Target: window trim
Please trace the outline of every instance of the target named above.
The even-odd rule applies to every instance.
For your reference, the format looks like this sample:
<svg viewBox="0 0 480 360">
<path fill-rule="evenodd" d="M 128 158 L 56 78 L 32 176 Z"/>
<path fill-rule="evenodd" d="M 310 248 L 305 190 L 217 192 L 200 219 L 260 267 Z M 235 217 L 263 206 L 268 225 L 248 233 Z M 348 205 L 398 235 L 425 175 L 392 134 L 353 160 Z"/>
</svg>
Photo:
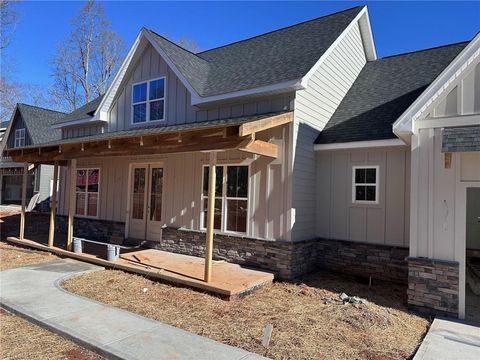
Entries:
<svg viewBox="0 0 480 360">
<path fill-rule="evenodd" d="M 82 215 L 76 213 L 77 196 L 76 183 L 75 186 L 75 217 L 84 218 L 94 219 L 98 219 L 99 217 L 99 210 L 101 191 L 101 168 L 99 167 L 82 167 L 80 168 L 76 168 L 76 172 L 83 170 L 87 170 L 87 182 L 85 192 L 85 213 L 86 214 Z M 99 174 L 98 190 L 97 195 L 98 193 L 97 200 L 97 207 L 96 216 L 90 216 L 86 215 L 87 213 L 87 201 L 89 192 L 88 191 L 88 170 L 98 170 Z"/>
<path fill-rule="evenodd" d="M 352 204 L 362 204 L 369 205 L 379 204 L 379 175 L 380 177 L 379 169 L 379 165 L 353 165 L 352 168 Z M 375 183 L 368 184 L 366 183 L 356 183 L 355 178 L 355 171 L 358 169 L 376 169 L 376 179 Z M 375 201 L 367 200 L 356 200 L 356 186 L 358 185 L 371 186 L 375 186 Z"/>
<path fill-rule="evenodd" d="M 131 88 L 131 125 L 134 126 L 143 125 L 151 123 L 163 122 L 166 120 L 167 98 L 167 80 L 166 76 L 161 76 L 161 77 L 150 79 L 132 83 Z M 162 78 L 164 81 L 164 94 L 163 98 L 160 98 L 151 100 L 149 99 L 150 87 L 150 83 L 154 81 L 161 80 Z M 164 100 L 164 105 L 163 118 L 155 120 L 149 120 L 150 114 L 150 102 L 159 101 Z M 134 103 L 133 99 L 134 93 L 134 87 L 137 85 L 143 84 L 146 83 L 147 85 L 146 100 L 141 102 Z M 134 123 L 134 105 L 142 104 L 146 103 L 146 121 Z"/>
<path fill-rule="evenodd" d="M 223 167 L 222 190 L 222 197 L 215 196 L 215 199 L 220 199 L 222 202 L 221 230 L 214 229 L 214 232 L 219 234 L 240 235 L 245 236 L 249 234 L 250 226 L 250 209 L 251 187 L 250 171 L 251 169 L 250 163 L 244 163 L 241 162 L 237 163 L 231 163 L 217 164 L 216 167 Z M 248 173 L 248 183 L 247 198 L 229 197 L 227 195 L 227 168 L 230 166 L 246 166 Z M 228 217 L 226 209 L 228 200 L 246 200 L 247 202 L 247 214 L 246 231 L 242 232 L 227 230 L 227 225 Z M 205 213 L 203 200 L 208 200 L 208 196 L 203 195 L 203 189 L 204 169 L 209 167 L 209 164 L 203 164 L 201 174 L 201 195 L 200 202 L 201 200 L 200 223 L 200 230 L 206 230 L 206 227 L 204 223 Z"/>
<path fill-rule="evenodd" d="M 15 129 L 14 140 L 14 148 L 23 147 L 25 146 L 26 142 L 26 132 L 25 128 Z M 22 133 L 22 136 L 16 136 L 21 133 Z M 23 144 L 19 142 L 23 141 Z M 17 143 L 18 140 L 18 145 Z"/>
</svg>

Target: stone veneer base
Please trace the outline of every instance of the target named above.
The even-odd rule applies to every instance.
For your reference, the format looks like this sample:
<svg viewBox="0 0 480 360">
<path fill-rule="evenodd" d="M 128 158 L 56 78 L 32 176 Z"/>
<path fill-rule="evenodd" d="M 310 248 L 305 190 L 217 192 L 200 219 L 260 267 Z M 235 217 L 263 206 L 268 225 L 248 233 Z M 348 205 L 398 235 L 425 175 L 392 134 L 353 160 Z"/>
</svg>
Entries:
<svg viewBox="0 0 480 360">
<path fill-rule="evenodd" d="M 408 257 L 408 289 L 407 291 L 409 308 L 420 313 L 428 315 L 441 315 L 451 317 L 458 317 L 459 295 L 459 263 L 455 261 L 447 261 L 424 258 L 412 257 Z"/>
<path fill-rule="evenodd" d="M 315 239 L 293 242 L 258 239 L 235 235 L 215 234 L 213 254 L 214 259 L 227 261 L 251 267 L 274 272 L 279 279 L 293 279 L 319 268 L 355 275 L 403 283 L 407 283 L 407 264 L 404 259 L 409 255 L 407 248 L 325 239 Z M 148 242 L 149 247 L 171 252 L 201 257 L 205 255 L 205 232 L 179 228 L 168 227 L 163 229 L 163 236 L 160 242 Z M 85 218 L 75 218 L 74 235 L 80 237 L 108 241 L 112 235 L 123 235 L 125 230 L 125 223 Z M 57 224 L 62 232 L 67 230 L 67 216 L 58 216 Z"/>
</svg>

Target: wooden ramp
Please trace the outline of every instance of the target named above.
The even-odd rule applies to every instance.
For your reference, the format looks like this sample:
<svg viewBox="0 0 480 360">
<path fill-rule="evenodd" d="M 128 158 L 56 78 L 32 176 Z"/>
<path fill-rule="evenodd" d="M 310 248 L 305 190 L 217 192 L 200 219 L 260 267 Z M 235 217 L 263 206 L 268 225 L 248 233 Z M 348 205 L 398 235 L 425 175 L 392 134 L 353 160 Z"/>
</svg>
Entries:
<svg viewBox="0 0 480 360">
<path fill-rule="evenodd" d="M 106 268 L 115 269 L 137 274 L 172 284 L 184 286 L 214 294 L 228 300 L 238 299 L 272 283 L 274 278 L 272 273 L 244 268 L 239 265 L 220 261 L 213 261 L 212 280 L 207 283 L 203 281 L 204 259 L 196 257 L 178 254 L 152 249 L 134 251 L 121 255 L 120 259 L 115 262 L 108 261 L 101 257 L 85 253 L 79 254 L 67 251 L 57 247 L 50 247 L 31 240 L 21 240 L 15 237 L 8 237 L 7 241 L 16 244 L 50 252 L 60 256 L 67 257 L 103 266 Z"/>
</svg>

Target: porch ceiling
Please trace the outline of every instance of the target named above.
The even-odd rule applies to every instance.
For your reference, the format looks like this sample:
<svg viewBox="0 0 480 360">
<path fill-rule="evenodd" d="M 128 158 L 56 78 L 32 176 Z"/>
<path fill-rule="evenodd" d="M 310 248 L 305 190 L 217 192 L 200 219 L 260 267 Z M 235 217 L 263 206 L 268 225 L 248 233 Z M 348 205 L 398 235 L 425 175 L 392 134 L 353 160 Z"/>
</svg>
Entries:
<svg viewBox="0 0 480 360">
<path fill-rule="evenodd" d="M 34 163 L 42 163 L 65 162 L 69 160 L 90 157 L 144 155 L 221 150 L 236 149 L 276 158 L 278 151 L 277 146 L 271 143 L 255 139 L 255 133 L 288 123 L 293 121 L 293 112 L 289 112 L 273 113 L 253 116 L 171 126 L 155 127 L 144 128 L 72 139 L 65 139 L 36 146 L 5 150 L 6 156 L 11 156 L 14 161 Z"/>
</svg>

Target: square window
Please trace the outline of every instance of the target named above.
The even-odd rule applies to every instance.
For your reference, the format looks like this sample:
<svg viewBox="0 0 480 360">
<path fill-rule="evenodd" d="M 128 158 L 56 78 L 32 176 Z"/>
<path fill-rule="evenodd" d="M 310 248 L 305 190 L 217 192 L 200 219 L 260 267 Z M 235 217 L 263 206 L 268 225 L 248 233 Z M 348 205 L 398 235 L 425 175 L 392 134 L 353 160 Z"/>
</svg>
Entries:
<svg viewBox="0 0 480 360">
<path fill-rule="evenodd" d="M 248 194 L 248 166 L 229 166 L 227 169 L 227 197 L 240 197 L 245 198 Z"/>
<path fill-rule="evenodd" d="M 133 86 L 133 103 L 145 102 L 147 99 L 147 83 L 140 83 L 142 84 L 137 84 Z"/>
<path fill-rule="evenodd" d="M 378 177 L 377 179 L 378 167 L 376 166 L 369 166 L 367 167 L 353 167 L 352 192 L 352 202 L 367 203 L 377 203 L 377 197 Z"/>
<path fill-rule="evenodd" d="M 365 183 L 371 184 L 375 184 L 376 182 L 376 169 L 374 168 L 368 168 L 370 169 L 365 169 L 366 176 L 365 177 Z"/>
<path fill-rule="evenodd" d="M 241 232 L 245 233 L 247 228 L 247 200 L 227 200 L 227 220 L 228 218 L 227 226 L 227 230 L 230 231 Z"/>
<path fill-rule="evenodd" d="M 365 175 L 366 169 L 355 169 L 355 183 L 365 183 Z"/>
</svg>

